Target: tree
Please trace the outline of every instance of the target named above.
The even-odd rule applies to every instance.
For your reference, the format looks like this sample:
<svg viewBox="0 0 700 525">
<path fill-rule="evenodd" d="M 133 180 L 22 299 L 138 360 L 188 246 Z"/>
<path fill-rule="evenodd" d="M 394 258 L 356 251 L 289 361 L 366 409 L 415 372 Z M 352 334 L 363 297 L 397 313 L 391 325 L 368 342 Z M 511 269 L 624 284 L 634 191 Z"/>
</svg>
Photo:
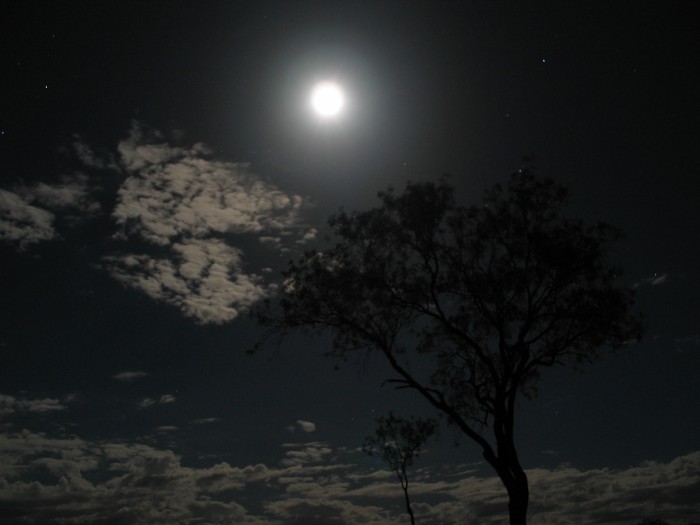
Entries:
<svg viewBox="0 0 700 525">
<path fill-rule="evenodd" d="M 375 435 L 366 438 L 363 449 L 369 455 L 380 454 L 383 460 L 392 470 L 399 480 L 403 491 L 406 508 L 412 525 L 415 525 L 415 520 L 409 497 L 408 486 L 408 469 L 418 457 L 423 446 L 427 439 L 437 431 L 437 422 L 431 419 L 413 418 L 406 419 L 395 416 L 391 413 L 387 416 L 383 416 L 378 419 Z"/>
<path fill-rule="evenodd" d="M 486 192 L 482 206 L 457 206 L 449 182 L 408 184 L 404 193 L 398 197 L 391 189 L 379 194 L 382 206 L 365 212 L 341 213 L 330 218 L 335 245 L 325 250 L 307 252 L 287 269 L 277 314 L 271 306 L 259 317 L 277 335 L 299 328 L 315 332 L 331 331 L 334 335 L 332 355 L 343 357 L 360 352 L 382 354 L 397 376 L 388 380 L 397 386 L 417 392 L 481 449 L 484 459 L 494 468 L 508 493 L 510 525 L 525 525 L 529 498 L 528 480 L 516 450 L 514 422 L 518 396 L 534 397 L 541 370 L 556 365 L 574 365 L 595 359 L 605 347 L 618 347 L 641 336 L 640 320 L 631 313 L 634 292 L 617 284 L 620 271 L 608 262 L 610 244 L 620 238 L 619 231 L 603 223 L 588 225 L 561 215 L 568 189 L 547 178 L 537 178 L 526 169 L 514 174 L 505 188 L 499 185 Z"/>
</svg>

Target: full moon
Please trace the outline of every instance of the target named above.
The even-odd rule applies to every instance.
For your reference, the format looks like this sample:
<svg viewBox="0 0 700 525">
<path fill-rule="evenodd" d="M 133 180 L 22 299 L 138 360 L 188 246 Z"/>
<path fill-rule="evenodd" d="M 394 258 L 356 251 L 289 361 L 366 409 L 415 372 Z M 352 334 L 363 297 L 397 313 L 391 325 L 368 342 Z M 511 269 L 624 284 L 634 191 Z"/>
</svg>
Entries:
<svg viewBox="0 0 700 525">
<path fill-rule="evenodd" d="M 323 117 L 332 117 L 338 115 L 343 108 L 345 100 L 342 89 L 336 84 L 332 82 L 323 82 L 316 85 L 313 90 L 311 96 L 311 103 L 312 107 L 317 114 Z"/>
</svg>

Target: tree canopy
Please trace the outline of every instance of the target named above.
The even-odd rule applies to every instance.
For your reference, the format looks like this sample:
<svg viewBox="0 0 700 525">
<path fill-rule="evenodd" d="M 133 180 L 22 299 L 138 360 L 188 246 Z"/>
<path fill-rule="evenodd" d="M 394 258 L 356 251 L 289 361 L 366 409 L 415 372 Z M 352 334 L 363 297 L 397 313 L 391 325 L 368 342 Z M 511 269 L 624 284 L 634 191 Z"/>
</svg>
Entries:
<svg viewBox="0 0 700 525">
<path fill-rule="evenodd" d="M 415 390 L 482 450 L 485 460 L 495 469 L 508 492 L 511 525 L 525 524 L 529 496 L 527 478 L 518 458 L 514 438 L 514 418 L 518 394 L 533 398 L 542 369 L 556 365 L 569 365 L 594 360 L 605 347 L 618 347 L 641 336 L 640 320 L 632 313 L 633 291 L 619 285 L 620 269 L 608 262 L 609 247 L 622 236 L 617 229 L 602 223 L 588 225 L 563 214 L 568 189 L 548 178 L 540 178 L 525 170 L 513 174 L 507 186 L 496 185 L 486 193 L 482 205 L 460 206 L 448 181 L 409 184 L 401 196 L 390 190 L 378 194 L 382 205 L 369 211 L 337 214 L 329 220 L 335 244 L 326 250 L 308 251 L 286 271 L 279 313 L 266 312 L 261 317 L 276 333 L 298 328 L 316 331 L 331 330 L 334 336 L 332 354 L 342 356 L 364 351 L 382 354 L 397 375 L 389 380 L 398 387 Z M 427 376 L 414 372 L 408 361 L 422 360 L 431 371 Z"/>
<path fill-rule="evenodd" d="M 426 441 L 437 431 L 438 425 L 434 419 L 418 418 L 413 417 L 407 418 L 398 417 L 391 413 L 377 419 L 377 427 L 374 435 L 366 437 L 362 450 L 369 455 L 380 455 L 397 477 L 403 490 L 406 508 L 412 525 L 415 525 L 415 519 L 410 500 L 408 489 L 408 469 L 419 456 L 422 448 Z"/>
</svg>

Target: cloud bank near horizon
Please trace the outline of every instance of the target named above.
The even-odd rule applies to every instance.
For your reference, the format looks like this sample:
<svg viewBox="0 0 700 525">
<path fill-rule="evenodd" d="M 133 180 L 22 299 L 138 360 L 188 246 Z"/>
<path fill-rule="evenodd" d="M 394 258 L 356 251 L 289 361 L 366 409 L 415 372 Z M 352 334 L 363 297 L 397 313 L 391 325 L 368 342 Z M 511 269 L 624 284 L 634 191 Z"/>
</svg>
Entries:
<svg viewBox="0 0 700 525">
<path fill-rule="evenodd" d="M 225 524 L 284 525 L 314 523 L 345 525 L 406 523 L 401 490 L 392 472 L 383 469 L 379 459 L 372 468 L 362 458 L 361 452 L 339 447 L 325 441 L 281 443 L 278 464 L 251 464 L 237 467 L 225 462 L 204 466 L 193 467 L 174 451 L 144 443 L 89 439 L 65 432 L 53 435 L 14 427 L 13 420 L 21 412 L 47 413 L 66 408 L 55 399 L 17 399 L 12 396 L 1 396 L 0 429 L 0 517 L 9 525 L 32 522 L 50 525 L 90 523 L 168 524 L 201 522 Z M 565 465 L 553 469 L 537 468 L 528 470 L 531 491 L 530 522 L 534 525 L 571 525 L 585 523 L 601 525 L 634 524 L 647 517 L 688 522 L 700 517 L 700 504 L 696 497 L 700 488 L 700 450 L 663 463 L 650 461 L 622 469 L 581 469 Z M 419 524 L 436 525 L 447 523 L 478 523 L 488 525 L 502 523 L 507 514 L 507 496 L 496 476 L 485 476 L 473 465 L 451 465 L 423 468 L 417 465 L 410 473 L 412 503 Z M 156 434 L 180 432 L 174 425 L 153 428 Z"/>
</svg>

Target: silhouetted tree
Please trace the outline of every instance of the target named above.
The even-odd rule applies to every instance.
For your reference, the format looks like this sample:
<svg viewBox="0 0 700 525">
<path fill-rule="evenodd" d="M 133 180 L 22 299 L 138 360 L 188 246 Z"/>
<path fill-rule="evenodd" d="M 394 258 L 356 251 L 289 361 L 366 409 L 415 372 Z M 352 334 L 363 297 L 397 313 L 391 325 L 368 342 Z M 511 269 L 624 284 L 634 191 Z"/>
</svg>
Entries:
<svg viewBox="0 0 700 525">
<path fill-rule="evenodd" d="M 514 434 L 517 393 L 533 398 L 540 373 L 546 366 L 575 364 L 597 358 L 602 347 L 617 347 L 640 335 L 640 320 L 631 314 L 633 292 L 616 284 L 620 270 L 610 265 L 606 257 L 610 243 L 620 237 L 618 231 L 602 223 L 588 226 L 560 214 L 568 191 L 550 179 L 539 178 L 524 170 L 513 175 L 505 189 L 498 184 L 486 193 L 482 206 L 456 206 L 452 188 L 447 182 L 410 184 L 399 197 L 390 190 L 379 194 L 382 206 L 362 213 L 342 213 L 330 218 L 336 244 L 327 250 L 307 252 L 286 271 L 279 312 L 264 311 L 260 317 L 277 335 L 298 327 L 316 332 L 331 330 L 334 335 L 332 355 L 344 356 L 361 351 L 382 354 L 397 375 L 390 381 L 400 387 L 415 390 L 481 449 L 484 458 L 495 470 L 508 492 L 510 525 L 525 525 L 529 498 L 528 481 L 517 453 Z"/>
<path fill-rule="evenodd" d="M 415 525 L 415 520 L 409 497 L 408 486 L 408 469 L 418 457 L 423 446 L 429 437 L 437 431 L 437 421 L 430 419 L 410 418 L 406 419 L 395 416 L 391 413 L 377 419 L 377 427 L 374 435 L 366 438 L 363 449 L 369 455 L 379 454 L 399 479 L 404 495 L 406 510 L 409 515 L 411 524 Z"/>
</svg>

